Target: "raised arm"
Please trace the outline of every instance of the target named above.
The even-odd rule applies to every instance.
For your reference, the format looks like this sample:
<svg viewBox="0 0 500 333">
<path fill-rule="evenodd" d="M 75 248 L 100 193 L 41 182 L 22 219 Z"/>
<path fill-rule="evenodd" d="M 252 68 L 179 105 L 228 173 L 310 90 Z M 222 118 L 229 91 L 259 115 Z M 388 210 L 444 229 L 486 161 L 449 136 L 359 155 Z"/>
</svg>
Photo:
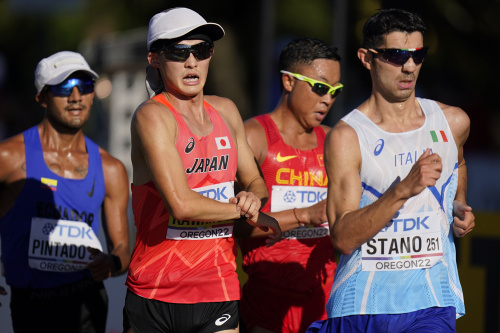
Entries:
<svg viewBox="0 0 500 333">
<path fill-rule="evenodd" d="M 131 130 L 132 140 L 132 160 L 134 167 L 133 181 L 135 185 L 140 185 L 152 180 L 155 184 L 166 205 L 167 210 L 177 219 L 182 220 L 211 221 L 235 219 L 240 217 L 240 211 L 235 203 L 223 203 L 203 196 L 189 187 L 182 162 L 175 145 L 175 141 L 177 134 L 177 124 L 170 111 L 161 104 L 150 100 L 141 106 L 136 112 L 132 120 Z"/>
<path fill-rule="evenodd" d="M 428 186 L 434 186 L 441 173 L 442 166 L 440 157 L 436 154 L 430 154 L 430 150 L 426 151 L 418 160 L 412 168 L 408 176 L 386 192 L 375 202 L 358 210 L 362 192 L 362 187 L 359 174 L 361 166 L 361 155 L 357 135 L 353 128 L 341 120 L 328 135 L 325 144 L 325 165 L 329 181 L 327 202 L 327 212 L 330 224 L 332 244 L 343 254 L 349 254 L 378 233 L 390 220 L 409 198 L 419 193 Z"/>
<path fill-rule="evenodd" d="M 234 103 L 226 99 L 216 98 L 209 101 L 219 106 L 217 110 L 221 110 L 221 114 L 228 124 L 232 132 L 238 147 L 238 166 L 237 175 L 238 183 L 243 190 L 237 194 L 238 204 L 244 212 L 246 208 L 242 205 L 246 201 L 248 196 L 252 197 L 254 194 L 264 204 L 269 198 L 268 190 L 262 177 L 256 160 L 253 152 L 247 140 L 245 128 L 240 115 Z M 281 230 L 277 221 L 268 214 L 264 214 L 259 212 L 260 207 L 252 205 L 252 208 L 258 208 L 245 216 L 250 218 L 246 220 L 251 226 L 255 226 L 265 234 L 274 234 L 273 240 L 281 238 Z M 246 228 L 245 226 L 235 225 L 235 233 L 238 237 L 240 227 Z M 256 219 L 250 217 L 254 215 L 259 217 Z M 259 215 L 267 215 L 261 217 Z"/>
<path fill-rule="evenodd" d="M 320 224 L 327 221 L 326 212 L 326 199 L 314 205 L 307 207 L 267 213 L 278 221 L 282 231 L 290 230 L 306 224 Z M 247 141 L 253 153 L 256 162 L 259 166 L 263 163 L 266 157 L 268 148 L 266 134 L 263 128 L 257 120 L 252 118 L 244 122 Z M 242 228 L 238 228 L 237 233 L 237 237 L 258 237 L 266 235 L 270 233 L 257 228 L 251 228 L 243 225 Z M 330 128 L 325 126 L 326 133 Z"/>
<path fill-rule="evenodd" d="M 269 198 L 269 194 L 252 149 L 247 140 L 246 129 L 238 112 L 236 115 L 234 112 L 231 118 L 232 126 L 234 128 L 238 145 L 238 152 L 239 156 L 238 165 L 238 170 L 237 175 L 239 184 L 241 185 L 243 190 L 255 193 L 261 200 L 263 205 Z"/>
</svg>

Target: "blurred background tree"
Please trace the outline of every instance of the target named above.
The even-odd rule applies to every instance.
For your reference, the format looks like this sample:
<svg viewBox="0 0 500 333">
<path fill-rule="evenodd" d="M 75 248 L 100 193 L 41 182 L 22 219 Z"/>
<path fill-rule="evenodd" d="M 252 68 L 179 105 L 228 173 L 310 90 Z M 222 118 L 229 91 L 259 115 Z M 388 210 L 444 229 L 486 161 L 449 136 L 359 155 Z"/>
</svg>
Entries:
<svg viewBox="0 0 500 333">
<path fill-rule="evenodd" d="M 361 31 L 364 21 L 379 8 L 397 7 L 417 11 L 425 18 L 429 28 L 425 40 L 431 49 L 419 79 L 418 89 L 419 95 L 462 107 L 471 116 L 473 126 L 468 144 L 468 149 L 492 150 L 500 147 L 498 105 L 496 101 L 498 87 L 494 82 L 500 73 L 495 46 L 500 42 L 500 1 L 446 0 L 411 2 L 407 1 L 345 0 L 268 0 L 241 2 L 221 1 L 107 0 L 0 0 L 0 117 L 3 127 L 0 137 L 9 136 L 41 120 L 42 112 L 34 100 L 33 73 L 39 59 L 61 50 L 75 50 L 86 54 L 82 43 L 90 41 L 97 45 L 107 35 L 142 29 L 145 43 L 149 19 L 156 13 L 169 7 L 186 6 L 199 12 L 207 19 L 221 24 L 226 29 L 226 37 L 217 43 L 207 93 L 215 93 L 232 98 L 239 107 L 244 118 L 271 110 L 279 94 L 277 59 L 282 46 L 294 37 L 307 36 L 323 39 L 339 46 L 342 56 L 342 81 L 346 83 L 344 91 L 335 104 L 327 121 L 331 125 L 369 95 L 369 73 L 363 69 L 356 57 L 356 51 L 361 43 Z M 90 65 L 102 73 L 107 70 L 98 57 L 89 58 Z M 135 47 L 138 59 L 146 60 L 146 47 Z"/>
</svg>

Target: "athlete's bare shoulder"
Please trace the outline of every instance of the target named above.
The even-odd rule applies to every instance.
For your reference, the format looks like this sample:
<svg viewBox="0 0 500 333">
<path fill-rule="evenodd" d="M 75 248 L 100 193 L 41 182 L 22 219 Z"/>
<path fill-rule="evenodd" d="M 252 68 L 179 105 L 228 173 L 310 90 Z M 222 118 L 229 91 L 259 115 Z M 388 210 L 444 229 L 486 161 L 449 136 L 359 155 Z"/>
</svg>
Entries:
<svg viewBox="0 0 500 333">
<path fill-rule="evenodd" d="M 238 110 L 235 104 L 232 100 L 228 98 L 215 95 L 205 95 L 204 98 L 206 102 L 207 102 L 216 109 L 219 113 L 224 114 L 230 115 L 232 113 L 237 112 L 239 116 L 239 114 Z"/>
<path fill-rule="evenodd" d="M 124 164 L 118 159 L 112 155 L 102 147 L 99 147 L 99 153 L 100 153 L 103 166 L 103 169 L 108 169 L 112 172 L 117 172 L 115 173 L 122 172 L 124 169 Z"/>
<path fill-rule="evenodd" d="M 253 117 L 248 119 L 244 122 L 244 126 L 247 140 L 259 164 L 263 163 L 266 157 L 268 149 L 268 145 L 266 132 L 264 128 L 258 120 Z"/>
<path fill-rule="evenodd" d="M 338 163 L 349 160 L 359 168 L 361 164 L 361 154 L 358 136 L 354 128 L 342 120 L 340 120 L 326 136 L 325 143 L 325 155 L 328 159 L 338 161 Z"/>
<path fill-rule="evenodd" d="M 455 139 L 459 145 L 463 144 L 467 138 L 469 134 L 470 130 L 470 119 L 466 112 L 460 108 L 455 106 L 451 106 L 440 102 L 436 102 L 443 112 L 446 118 Z"/>
<path fill-rule="evenodd" d="M 265 131 L 260 122 L 254 117 L 253 117 L 244 121 L 245 131 L 246 129 L 247 136 L 252 135 L 264 135 L 265 137 Z"/>
<path fill-rule="evenodd" d="M 25 176 L 25 158 L 24 137 L 22 133 L 21 133 L 0 142 L 0 183 L 6 182 L 10 176 L 14 173 L 20 173 Z"/>
<path fill-rule="evenodd" d="M 205 95 L 204 97 L 206 102 L 208 103 L 219 112 L 219 113 L 230 127 L 232 130 L 236 130 L 243 126 L 243 122 L 240 114 L 235 103 L 231 99 L 214 95 Z"/>
<path fill-rule="evenodd" d="M 154 99 L 149 99 L 141 104 L 136 110 L 132 118 L 131 124 L 132 136 L 134 137 L 135 133 L 142 133 L 142 135 L 157 135 L 161 133 L 168 133 L 174 137 L 176 136 L 176 122 L 172 112 L 165 104 L 161 103 Z"/>
<path fill-rule="evenodd" d="M 357 134 L 353 127 L 352 128 L 349 124 L 342 120 L 339 120 L 329 132 L 327 137 L 332 137 L 332 140 L 334 137 L 336 141 L 348 141 L 354 139 L 356 139 L 355 143 L 356 141 L 357 143 Z"/>
<path fill-rule="evenodd" d="M 168 107 L 164 104 L 154 99 L 148 99 L 139 105 L 136 110 L 133 116 L 133 120 L 137 121 L 137 118 L 149 117 L 171 116 L 171 112 L 164 112 L 168 111 Z"/>
<path fill-rule="evenodd" d="M 320 125 L 322 129 L 323 129 L 325 133 L 329 133 L 331 130 L 333 128 L 327 125 L 322 124 Z"/>
</svg>

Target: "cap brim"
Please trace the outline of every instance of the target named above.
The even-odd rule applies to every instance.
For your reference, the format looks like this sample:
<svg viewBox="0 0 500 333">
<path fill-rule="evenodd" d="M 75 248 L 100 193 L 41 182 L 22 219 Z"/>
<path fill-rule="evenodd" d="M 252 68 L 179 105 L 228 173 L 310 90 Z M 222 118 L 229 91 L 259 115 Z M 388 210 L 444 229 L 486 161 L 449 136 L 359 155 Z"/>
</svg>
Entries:
<svg viewBox="0 0 500 333">
<path fill-rule="evenodd" d="M 66 71 L 62 72 L 58 75 L 47 82 L 46 81 L 45 85 L 56 85 L 61 83 L 62 82 L 72 74 L 80 71 L 85 72 L 90 75 L 93 79 L 98 79 L 99 77 L 97 73 L 92 70 L 86 69 L 73 69 Z"/>
<path fill-rule="evenodd" d="M 204 34 L 210 37 L 212 41 L 216 41 L 222 38 L 225 33 L 223 29 L 219 24 L 213 23 L 206 23 L 206 24 L 187 27 L 171 31 L 167 33 L 161 34 L 157 36 L 148 43 L 148 50 L 152 44 L 157 40 L 164 39 L 177 39 L 181 37 L 185 36 L 189 34 L 199 33 Z"/>
</svg>

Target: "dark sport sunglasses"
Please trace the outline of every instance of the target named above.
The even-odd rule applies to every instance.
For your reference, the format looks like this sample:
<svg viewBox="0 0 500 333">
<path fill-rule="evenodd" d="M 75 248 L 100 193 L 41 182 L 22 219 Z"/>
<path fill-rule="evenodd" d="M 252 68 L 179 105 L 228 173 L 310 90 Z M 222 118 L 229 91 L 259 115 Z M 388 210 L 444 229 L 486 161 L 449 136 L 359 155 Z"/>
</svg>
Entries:
<svg viewBox="0 0 500 333">
<path fill-rule="evenodd" d="M 70 96 L 75 86 L 78 87 L 79 92 L 83 95 L 88 94 L 94 92 L 94 85 L 95 83 L 93 79 L 89 78 L 68 78 L 61 83 L 57 85 L 52 85 L 48 87 L 53 96 L 66 97 Z"/>
<path fill-rule="evenodd" d="M 295 78 L 299 80 L 304 81 L 310 84 L 313 92 L 320 96 L 322 96 L 328 93 L 332 95 L 332 99 L 333 98 L 337 97 L 342 90 L 343 86 L 340 82 L 334 87 L 333 87 L 326 83 L 312 79 L 303 75 L 281 70 L 280 73 L 284 74 L 288 74 Z"/>
<path fill-rule="evenodd" d="M 390 48 L 384 49 L 374 49 L 370 48 L 369 51 L 376 54 L 380 54 L 384 60 L 385 60 L 396 65 L 404 65 L 409 59 L 411 57 L 416 65 L 418 65 L 422 63 L 427 55 L 428 47 L 420 47 L 422 48 L 406 49 L 394 49 Z"/>
<path fill-rule="evenodd" d="M 200 61 L 207 59 L 213 55 L 214 47 L 213 43 L 207 42 L 203 42 L 195 45 L 176 44 L 162 49 L 162 51 L 166 58 L 173 61 L 180 61 L 184 62 L 189 58 L 191 53 L 193 53 L 196 59 Z"/>
</svg>

